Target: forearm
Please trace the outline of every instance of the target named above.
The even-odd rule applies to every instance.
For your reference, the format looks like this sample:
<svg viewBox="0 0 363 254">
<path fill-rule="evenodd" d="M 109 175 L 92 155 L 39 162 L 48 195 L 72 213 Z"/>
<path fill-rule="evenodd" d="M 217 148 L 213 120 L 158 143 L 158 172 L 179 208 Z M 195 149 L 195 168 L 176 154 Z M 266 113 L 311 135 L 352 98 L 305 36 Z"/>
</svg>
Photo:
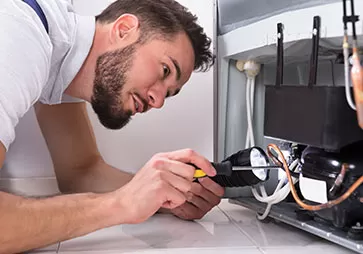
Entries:
<svg viewBox="0 0 363 254">
<path fill-rule="evenodd" d="M 65 181 L 60 185 L 62 185 L 61 190 L 64 193 L 77 193 L 90 192 L 101 193 L 113 191 L 120 188 L 126 184 L 132 179 L 134 175 L 120 170 L 111 166 L 103 161 L 99 160 L 85 170 L 80 170 L 77 176 L 73 177 L 74 180 L 70 181 Z M 160 213 L 170 213 L 170 209 L 162 208 L 157 211 Z"/>
<path fill-rule="evenodd" d="M 120 170 L 111 166 L 106 163 L 101 159 L 97 159 L 97 160 L 86 168 L 82 168 L 73 170 L 73 174 L 71 178 L 65 179 L 59 179 L 60 188 L 63 193 L 81 193 L 86 192 L 103 193 L 113 191 L 123 186 L 127 183 L 133 178 L 133 174 L 128 173 Z"/>
<path fill-rule="evenodd" d="M 118 218 L 116 220 L 112 214 L 122 214 L 114 210 L 118 207 L 109 194 L 77 194 L 60 196 L 44 199 L 27 199 L 0 192 L 0 222 L 2 235 L 0 233 L 0 254 L 18 253 L 38 248 L 69 239 L 87 234 L 102 228 L 111 226 L 118 223 L 122 223 L 122 219 Z"/>
</svg>

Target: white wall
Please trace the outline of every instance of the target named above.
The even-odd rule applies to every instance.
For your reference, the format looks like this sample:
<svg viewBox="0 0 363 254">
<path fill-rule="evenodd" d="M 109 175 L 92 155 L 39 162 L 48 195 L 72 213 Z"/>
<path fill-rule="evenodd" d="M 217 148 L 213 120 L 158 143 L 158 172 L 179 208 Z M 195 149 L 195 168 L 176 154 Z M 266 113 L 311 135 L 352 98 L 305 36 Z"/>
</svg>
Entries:
<svg viewBox="0 0 363 254">
<path fill-rule="evenodd" d="M 154 153 L 184 148 L 188 147 L 194 149 L 213 161 L 214 134 L 213 119 L 213 95 L 214 91 L 213 72 L 204 73 L 195 73 L 180 94 L 174 98 L 167 100 L 163 109 L 159 110 L 154 110 L 144 115 L 138 116 L 126 127 L 119 131 L 113 131 L 105 130 L 100 124 L 90 108 L 89 109 L 90 117 L 95 131 L 98 144 L 102 154 L 108 162 L 117 167 L 129 171 L 137 171 Z M 8 154 L 0 176 L 2 178 L 24 178 L 53 177 L 54 175 L 50 158 L 43 138 L 41 134 L 32 108 L 20 122 L 16 129 L 17 137 Z M 180 0 L 180 2 L 188 7 L 200 17 L 200 22 L 206 29 L 207 34 L 214 39 L 213 14 L 213 0 Z M 99 12 L 112 1 L 108 0 L 73 0 L 77 12 L 83 15 L 93 15 Z"/>
</svg>

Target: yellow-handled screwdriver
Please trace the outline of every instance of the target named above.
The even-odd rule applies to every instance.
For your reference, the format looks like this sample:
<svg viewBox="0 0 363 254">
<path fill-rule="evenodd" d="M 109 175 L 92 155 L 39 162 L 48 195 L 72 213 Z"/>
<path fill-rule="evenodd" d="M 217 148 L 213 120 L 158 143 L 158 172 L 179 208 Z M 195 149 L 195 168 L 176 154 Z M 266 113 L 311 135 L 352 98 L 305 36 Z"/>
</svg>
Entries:
<svg viewBox="0 0 363 254">
<path fill-rule="evenodd" d="M 232 166 L 232 164 L 229 160 L 224 162 L 218 163 L 211 163 L 214 168 L 216 169 L 217 175 L 220 175 L 231 176 L 233 171 L 249 171 L 257 169 L 279 169 L 282 167 L 276 166 Z M 196 167 L 194 178 L 199 178 L 206 177 L 207 175 L 203 170 Z"/>
</svg>

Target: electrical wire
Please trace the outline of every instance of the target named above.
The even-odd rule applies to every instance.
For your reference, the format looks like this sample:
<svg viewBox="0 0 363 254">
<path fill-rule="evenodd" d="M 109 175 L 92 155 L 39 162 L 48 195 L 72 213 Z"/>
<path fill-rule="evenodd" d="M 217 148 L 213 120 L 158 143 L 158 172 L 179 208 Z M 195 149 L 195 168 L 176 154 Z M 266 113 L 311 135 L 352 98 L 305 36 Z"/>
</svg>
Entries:
<svg viewBox="0 0 363 254">
<path fill-rule="evenodd" d="M 260 65 L 253 61 L 249 61 L 245 62 L 240 62 L 237 68 L 241 71 L 245 70 L 247 79 L 246 82 L 246 100 L 247 122 L 247 128 L 245 148 L 251 147 L 255 145 L 255 142 L 253 126 L 255 87 L 255 81 L 256 77 L 259 73 L 260 69 Z M 265 211 L 262 215 L 257 215 L 258 220 L 262 220 L 266 218 L 270 212 L 272 205 L 280 202 L 286 198 L 290 191 L 288 184 L 284 184 L 288 181 L 286 176 L 281 179 L 273 194 L 269 197 L 267 193 L 264 185 L 260 184 L 258 187 L 261 193 L 261 196 L 255 187 L 251 187 L 252 189 L 252 193 L 257 200 L 267 203 L 267 207 Z M 294 170 L 298 163 L 298 159 L 291 164 L 291 169 L 295 174 Z M 293 181 L 296 182 L 298 178 L 294 178 Z M 282 163 L 279 164 L 282 165 Z"/>
<path fill-rule="evenodd" d="M 247 79 L 246 90 L 246 98 L 247 118 L 247 130 L 245 148 L 247 148 L 251 147 L 255 145 L 254 133 L 253 128 L 253 122 L 254 102 L 255 81 L 255 78 L 248 77 Z"/>
<path fill-rule="evenodd" d="M 247 117 L 247 133 L 245 147 L 246 148 L 254 146 L 254 135 L 253 131 L 252 114 L 251 97 L 251 93 L 252 85 L 251 79 L 248 78 L 247 80 L 246 91 L 246 99 Z"/>
<path fill-rule="evenodd" d="M 255 198 L 259 201 L 264 203 L 268 203 L 263 214 L 261 215 L 257 215 L 258 220 L 262 220 L 266 219 L 271 210 L 272 206 L 273 205 L 281 202 L 282 201 L 289 195 L 290 191 L 289 184 L 286 184 L 287 178 L 286 174 L 279 182 L 275 190 L 271 196 L 268 196 L 264 187 L 261 190 L 262 197 L 261 194 L 260 196 L 256 188 L 252 187 L 252 192 Z M 297 167 L 299 163 L 299 159 L 297 159 L 293 161 L 293 162 L 290 166 L 290 170 L 294 172 L 298 172 L 299 168 Z M 294 185 L 298 180 L 298 178 L 293 178 Z"/>
<path fill-rule="evenodd" d="M 348 34 L 347 29 L 348 31 L 347 20 L 346 0 L 343 0 L 343 16 L 344 32 L 343 47 L 344 67 L 345 93 L 348 104 L 353 110 L 357 110 L 352 99 L 352 96 L 350 88 L 349 75 L 349 49 Z"/>
<path fill-rule="evenodd" d="M 251 79 L 251 106 L 252 118 L 253 116 L 254 108 L 254 104 L 255 88 L 255 77 Z"/>
<path fill-rule="evenodd" d="M 349 106 L 354 110 L 356 110 L 356 107 L 353 101 L 351 92 L 350 88 L 349 75 L 349 45 L 346 41 L 346 39 L 344 39 L 343 48 L 344 62 L 344 66 L 345 84 L 345 92 L 347 101 Z M 344 37 L 346 38 L 346 34 Z"/>
<path fill-rule="evenodd" d="M 252 61 L 247 61 L 244 65 L 244 69 L 247 75 L 246 94 L 247 121 L 247 126 L 246 142 L 245 147 L 247 148 L 251 147 L 255 145 L 255 141 L 253 127 L 254 104 L 255 90 L 255 80 L 260 70 L 260 68 L 258 64 Z M 262 183 L 258 187 L 261 193 L 261 196 L 258 192 L 256 188 L 252 187 L 252 192 L 256 199 L 263 202 L 267 203 L 267 207 L 265 211 L 262 215 L 257 214 L 257 218 L 260 220 L 263 220 L 267 217 L 271 210 L 272 205 L 282 201 L 289 193 L 289 189 L 287 185 L 282 188 L 283 184 L 286 183 L 286 178 L 280 180 L 280 182 L 273 195 L 269 196 L 266 191 L 265 187 Z M 293 168 L 296 166 L 297 162 L 294 162 Z"/>
<path fill-rule="evenodd" d="M 259 74 L 260 70 L 260 64 L 256 63 L 255 61 L 249 60 L 244 63 L 244 64 L 242 69 L 245 71 L 247 79 L 246 84 L 246 97 L 247 119 L 247 130 L 245 148 L 247 148 L 251 147 L 255 145 L 255 140 L 254 136 L 253 123 L 254 101 L 255 93 L 255 79 L 258 74 Z"/>
<path fill-rule="evenodd" d="M 258 74 L 260 70 L 260 68 L 259 64 L 258 64 L 253 61 L 247 61 L 244 65 L 244 69 L 246 72 L 247 79 L 246 90 L 246 97 L 247 119 L 247 126 L 248 124 L 247 130 L 245 148 L 253 147 L 255 145 L 255 141 L 253 127 L 253 116 L 254 108 L 255 86 L 255 79 Z M 263 196 L 263 197 L 267 198 L 266 190 L 265 189 L 263 185 L 260 185 L 259 187 Z"/>
<path fill-rule="evenodd" d="M 279 166 L 279 162 L 275 155 L 271 151 L 275 151 L 279 157 L 281 157 L 282 162 L 284 170 L 285 170 L 291 191 L 293 197 L 298 205 L 302 207 L 303 209 L 311 211 L 316 211 L 332 207 L 339 204 L 348 198 L 363 182 L 363 176 L 362 176 L 342 195 L 338 198 L 323 204 L 317 205 L 309 205 L 304 203 L 299 197 L 296 191 L 293 179 L 292 179 L 288 165 L 284 156 L 280 149 L 279 149 L 277 145 L 273 144 L 269 144 L 267 148 L 268 148 L 268 156 Z M 344 167 L 348 168 L 348 164 L 343 164 L 342 167 Z"/>
<path fill-rule="evenodd" d="M 281 193 L 279 193 L 279 189 L 280 191 L 284 186 L 285 188 L 284 190 L 286 191 L 286 187 L 290 187 L 287 185 L 283 185 L 285 184 L 287 180 L 287 176 L 285 176 L 281 179 L 280 179 L 278 184 L 274 192 L 271 196 L 263 198 L 263 194 L 262 192 L 262 196 L 258 194 L 257 190 L 254 188 L 253 187 L 253 191 L 256 191 L 256 199 L 261 202 L 267 203 L 276 201 L 280 196 L 281 198 Z M 296 172 L 298 171 L 298 168 L 296 168 L 298 164 L 299 160 L 297 159 L 291 164 L 290 168 L 292 168 L 289 170 L 292 170 Z M 289 188 L 287 188 L 288 192 L 289 190 Z"/>
</svg>

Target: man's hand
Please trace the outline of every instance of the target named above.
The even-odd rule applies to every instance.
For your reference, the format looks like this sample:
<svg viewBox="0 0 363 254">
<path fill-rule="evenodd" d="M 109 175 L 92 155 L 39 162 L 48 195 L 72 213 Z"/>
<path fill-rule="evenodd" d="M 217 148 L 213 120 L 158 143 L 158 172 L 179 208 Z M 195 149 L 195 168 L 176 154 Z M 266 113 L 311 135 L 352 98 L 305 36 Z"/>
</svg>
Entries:
<svg viewBox="0 0 363 254">
<path fill-rule="evenodd" d="M 191 189 L 187 194 L 186 198 L 186 202 L 180 206 L 170 210 L 173 214 L 182 219 L 189 220 L 201 219 L 207 213 L 214 207 L 220 204 L 221 198 L 224 194 L 224 188 L 219 185 L 209 178 L 205 177 L 206 178 L 200 178 L 199 181 L 201 183 L 193 182 Z"/>
<path fill-rule="evenodd" d="M 186 149 L 168 153 L 157 154 L 140 170 L 137 173 L 130 182 L 120 189 L 116 191 L 116 196 L 123 212 L 123 219 L 122 223 L 139 223 L 144 221 L 157 212 L 160 208 L 173 209 L 183 204 L 187 199 L 188 193 L 197 193 L 189 199 L 204 211 L 211 206 L 206 202 L 202 203 L 203 199 L 214 203 L 218 202 L 218 199 L 211 190 L 216 187 L 207 180 L 203 181 L 204 186 L 208 186 L 209 190 L 201 188 L 198 184 L 192 182 L 194 175 L 195 167 L 187 164 L 191 163 L 202 169 L 209 176 L 215 176 L 216 171 L 208 160 L 190 149 Z"/>
</svg>

